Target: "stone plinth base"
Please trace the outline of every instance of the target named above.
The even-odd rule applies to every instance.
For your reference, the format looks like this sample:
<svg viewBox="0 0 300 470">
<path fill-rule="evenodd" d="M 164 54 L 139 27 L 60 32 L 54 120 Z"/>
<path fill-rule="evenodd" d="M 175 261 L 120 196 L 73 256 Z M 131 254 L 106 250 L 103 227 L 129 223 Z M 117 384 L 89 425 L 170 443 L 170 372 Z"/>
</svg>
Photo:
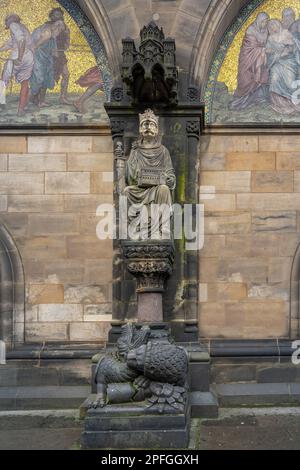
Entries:
<svg viewBox="0 0 300 470">
<path fill-rule="evenodd" d="M 83 449 L 183 449 L 188 448 L 190 423 L 190 407 L 187 405 L 185 414 L 168 414 L 170 415 L 146 414 L 145 409 L 146 403 L 111 405 L 94 410 L 95 409 L 86 411 L 85 426 L 81 439 L 81 445 Z M 80 412 L 83 413 L 86 405 L 84 403 Z"/>
</svg>

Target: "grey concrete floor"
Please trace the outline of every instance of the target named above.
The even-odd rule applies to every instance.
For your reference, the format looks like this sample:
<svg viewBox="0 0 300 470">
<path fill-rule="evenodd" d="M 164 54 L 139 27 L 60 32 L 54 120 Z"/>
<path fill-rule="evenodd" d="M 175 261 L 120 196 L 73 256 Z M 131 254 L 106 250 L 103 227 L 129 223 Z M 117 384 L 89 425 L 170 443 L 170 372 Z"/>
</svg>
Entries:
<svg viewBox="0 0 300 470">
<path fill-rule="evenodd" d="M 190 448 L 202 450 L 300 450 L 300 408 L 261 408 L 249 409 L 234 409 L 221 409 L 218 419 L 192 420 Z M 18 426 L 11 425 L 5 430 L 2 424 L 0 431 L 0 450 L 58 450 L 79 449 L 81 427 L 76 424 L 72 427 L 56 427 L 55 419 L 50 426 L 32 427 L 25 429 L 18 429 Z"/>
</svg>

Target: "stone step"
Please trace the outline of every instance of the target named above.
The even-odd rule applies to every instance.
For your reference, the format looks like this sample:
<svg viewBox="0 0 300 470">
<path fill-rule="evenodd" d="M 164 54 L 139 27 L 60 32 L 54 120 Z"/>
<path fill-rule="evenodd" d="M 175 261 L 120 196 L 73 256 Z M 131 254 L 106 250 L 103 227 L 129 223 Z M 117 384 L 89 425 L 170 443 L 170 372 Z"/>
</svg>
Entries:
<svg viewBox="0 0 300 470">
<path fill-rule="evenodd" d="M 300 384 L 296 383 L 233 383 L 229 384 L 214 384 L 211 388 L 218 398 L 220 408 L 221 407 L 250 406 L 284 406 L 288 405 L 293 406 L 298 406 L 300 403 Z"/>
<path fill-rule="evenodd" d="M 65 410 L 27 410 L 5 411 L 0 411 L 0 431 L 8 431 L 34 429 L 64 429 L 69 428 L 71 429 L 83 427 L 83 421 L 79 419 L 79 414 L 78 410 L 70 409 Z"/>
<path fill-rule="evenodd" d="M 90 393 L 90 386 L 37 386 L 35 387 L 0 387 L 0 410 L 37 410 L 60 409 L 74 409 L 78 408 Z"/>
<path fill-rule="evenodd" d="M 7 365 L 0 365 L 0 388 L 4 387 L 47 386 L 75 386 L 88 385 L 90 381 L 90 360 L 64 360 L 56 361 L 52 360 L 48 361 L 7 361 Z"/>
<path fill-rule="evenodd" d="M 191 415 L 192 418 L 214 418 L 218 417 L 219 405 L 218 399 L 214 393 L 210 392 L 194 392 L 196 391 L 190 393 Z"/>
<path fill-rule="evenodd" d="M 227 383 L 235 383 L 239 382 L 244 383 L 300 383 L 300 366 L 291 364 L 291 357 L 286 358 L 280 358 L 280 363 L 278 363 L 278 358 L 264 358 L 262 361 L 261 358 L 245 358 L 242 363 L 240 358 L 233 358 L 214 361 L 210 371 L 210 382 L 218 384 Z"/>
</svg>

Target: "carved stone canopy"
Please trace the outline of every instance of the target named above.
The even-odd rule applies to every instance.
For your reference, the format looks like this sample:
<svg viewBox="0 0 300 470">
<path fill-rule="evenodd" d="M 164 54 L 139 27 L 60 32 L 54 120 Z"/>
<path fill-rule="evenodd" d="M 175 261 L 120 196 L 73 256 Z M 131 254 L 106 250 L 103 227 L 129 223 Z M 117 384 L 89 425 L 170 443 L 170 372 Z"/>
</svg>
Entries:
<svg viewBox="0 0 300 470">
<path fill-rule="evenodd" d="M 155 106 L 175 106 L 178 102 L 178 71 L 176 65 L 176 51 L 175 40 L 170 38 L 165 38 L 164 32 L 152 21 L 142 29 L 140 33 L 141 41 L 138 51 L 133 39 L 127 38 L 123 40 L 123 55 L 122 78 L 127 88 L 127 93 L 132 99 L 132 105 Z"/>
</svg>

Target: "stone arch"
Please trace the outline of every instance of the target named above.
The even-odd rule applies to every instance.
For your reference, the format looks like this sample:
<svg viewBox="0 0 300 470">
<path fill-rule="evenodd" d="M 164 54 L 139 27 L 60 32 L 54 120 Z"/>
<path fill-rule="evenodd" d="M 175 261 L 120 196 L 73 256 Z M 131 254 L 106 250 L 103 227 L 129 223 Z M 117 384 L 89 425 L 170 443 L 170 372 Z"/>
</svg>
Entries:
<svg viewBox="0 0 300 470">
<path fill-rule="evenodd" d="M 12 236 L 4 224 L 0 223 L 0 228 L 0 339 L 4 341 L 8 350 L 13 348 L 19 343 L 24 343 L 25 339 L 25 293 L 24 270 L 20 254 L 16 244 Z"/>
<path fill-rule="evenodd" d="M 190 66 L 189 74 L 191 82 L 200 86 L 202 85 L 202 98 L 204 94 L 205 84 L 214 55 L 221 40 L 225 32 L 235 19 L 239 12 L 250 0 L 222 0 L 222 3 L 218 0 L 212 0 L 200 26 L 198 32 L 193 48 Z"/>
<path fill-rule="evenodd" d="M 121 52 L 110 20 L 107 12 L 103 5 L 101 0 L 75 0 L 78 5 L 85 14 L 91 24 L 102 41 L 104 46 L 112 75 L 113 81 L 118 81 L 120 77 Z"/>
<path fill-rule="evenodd" d="M 300 332 L 300 242 L 299 242 L 293 259 L 291 271 L 290 284 L 290 306 L 289 327 L 290 337 L 294 339 L 298 339 Z"/>
</svg>

